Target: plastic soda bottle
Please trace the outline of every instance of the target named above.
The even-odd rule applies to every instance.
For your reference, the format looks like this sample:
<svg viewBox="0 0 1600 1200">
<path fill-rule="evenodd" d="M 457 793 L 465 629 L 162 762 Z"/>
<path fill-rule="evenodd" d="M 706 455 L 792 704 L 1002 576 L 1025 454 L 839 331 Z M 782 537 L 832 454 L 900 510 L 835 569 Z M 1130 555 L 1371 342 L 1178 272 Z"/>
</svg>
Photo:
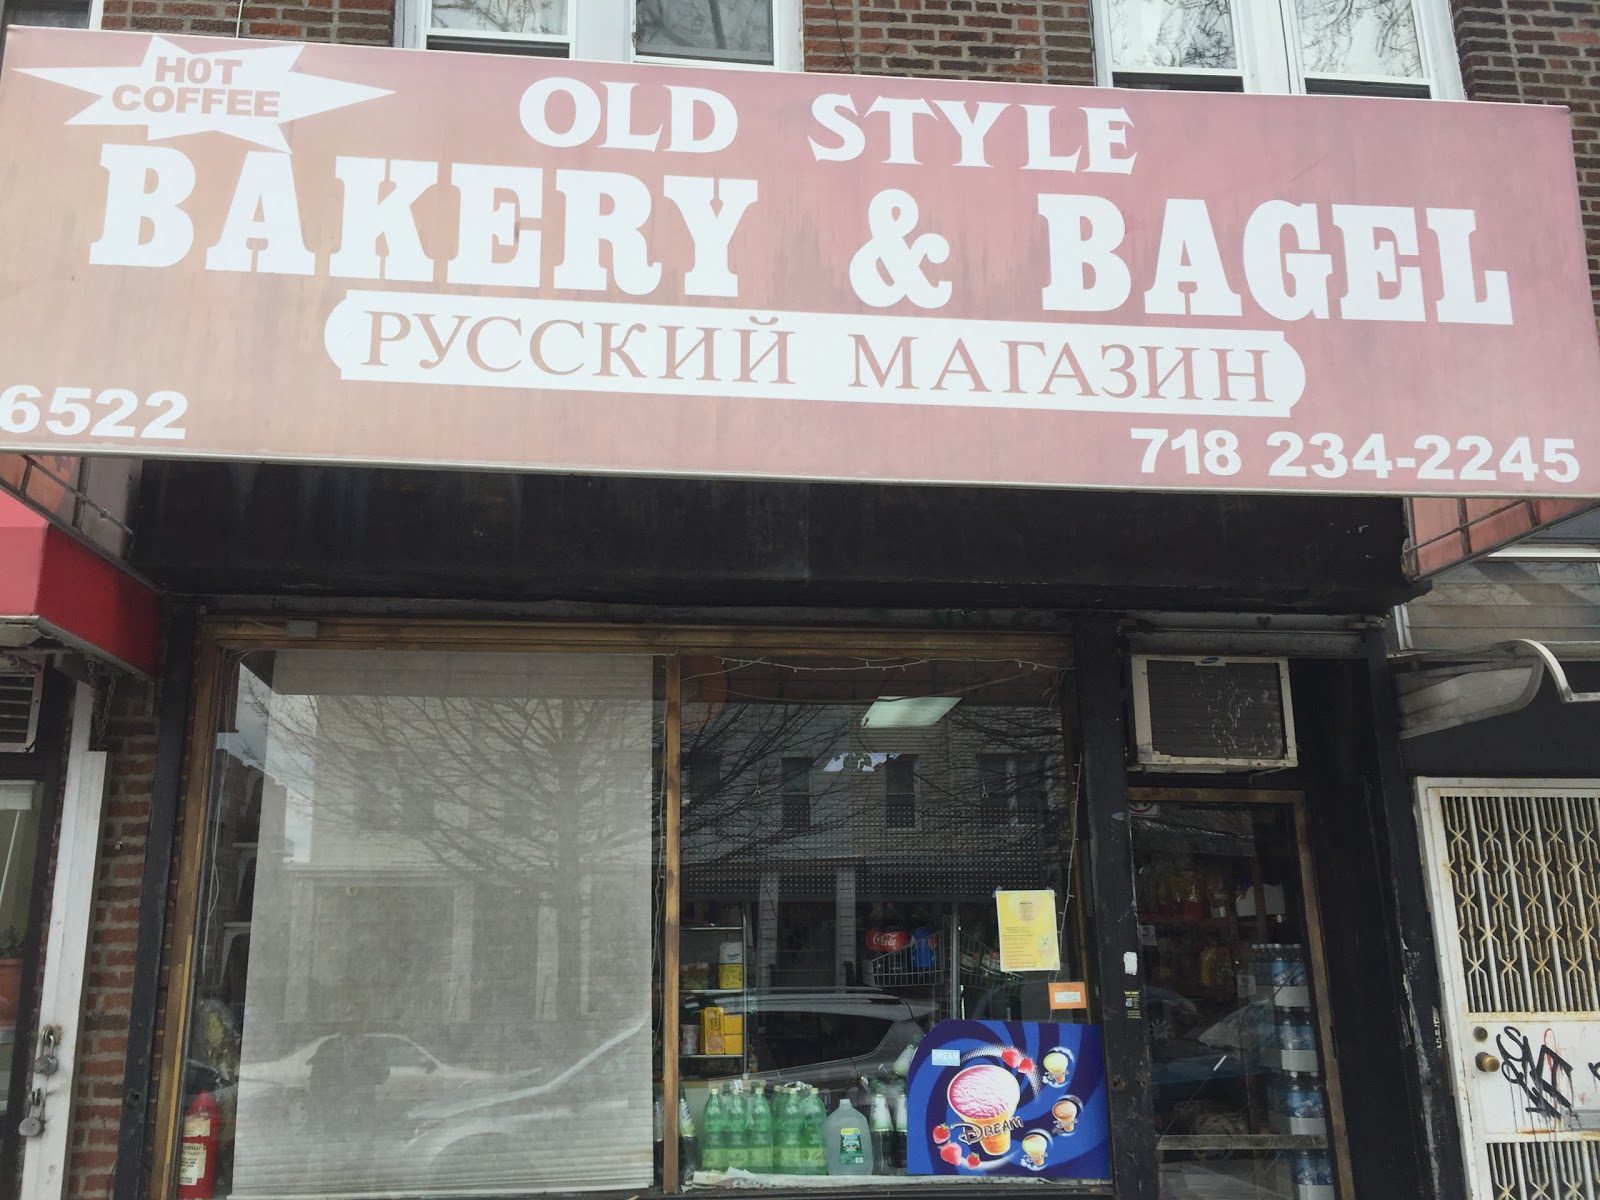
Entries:
<svg viewBox="0 0 1600 1200">
<path fill-rule="evenodd" d="M 817 1088 L 808 1085 L 802 1109 L 802 1127 L 803 1173 L 813 1175 L 825 1175 L 827 1171 L 825 1143 L 826 1109 Z"/>
<path fill-rule="evenodd" d="M 727 1131 L 720 1085 L 710 1089 L 702 1114 L 703 1139 L 702 1156 L 703 1165 L 707 1171 L 725 1171 L 729 1165 Z"/>
<path fill-rule="evenodd" d="M 700 1169 L 700 1150 L 692 1115 L 687 1099 L 680 1087 L 679 1108 L 679 1159 L 680 1183 L 686 1183 L 692 1179 L 694 1172 Z"/>
<path fill-rule="evenodd" d="M 874 1085 L 871 1089 L 870 1110 L 869 1120 L 871 1133 L 874 1172 L 878 1174 L 892 1174 L 895 1166 L 892 1155 L 892 1144 L 894 1136 L 893 1120 L 888 1100 L 882 1089 Z"/>
<path fill-rule="evenodd" d="M 782 1088 L 777 1105 L 775 1160 L 776 1171 L 783 1174 L 804 1174 L 801 1127 L 800 1096 L 798 1087 Z"/>
<path fill-rule="evenodd" d="M 731 1095 L 724 1098 L 723 1116 L 727 1132 L 727 1164 L 729 1169 L 736 1168 L 748 1170 L 750 1166 L 748 1135 L 749 1128 L 747 1103 L 742 1079 L 731 1082 Z"/>
<path fill-rule="evenodd" d="M 762 1083 L 757 1083 L 748 1104 L 749 1116 L 748 1150 L 749 1168 L 752 1172 L 771 1173 L 774 1169 L 774 1140 L 773 1113 Z"/>
<path fill-rule="evenodd" d="M 908 1116 L 906 1095 L 904 1089 L 900 1088 L 895 1091 L 893 1107 L 893 1119 L 894 1129 L 891 1141 L 891 1166 L 895 1173 L 906 1173 L 908 1162 Z"/>
</svg>

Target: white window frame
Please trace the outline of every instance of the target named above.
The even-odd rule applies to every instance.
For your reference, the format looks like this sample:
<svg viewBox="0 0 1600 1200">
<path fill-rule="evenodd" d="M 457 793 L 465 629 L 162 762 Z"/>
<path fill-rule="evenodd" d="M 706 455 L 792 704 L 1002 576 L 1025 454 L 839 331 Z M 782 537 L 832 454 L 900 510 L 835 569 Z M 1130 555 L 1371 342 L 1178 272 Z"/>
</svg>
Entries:
<svg viewBox="0 0 1600 1200">
<path fill-rule="evenodd" d="M 494 33 L 461 35 L 467 37 L 543 46 L 567 45 L 569 59 L 579 61 L 640 62 L 656 65 L 681 65 L 705 68 L 768 71 L 803 71 L 801 0 L 772 0 L 773 14 L 774 64 L 719 61 L 711 58 L 680 58 L 637 54 L 634 45 L 635 0 L 568 0 L 567 38 L 540 39 Z M 428 45 L 430 0 L 399 0 L 396 24 L 396 46 L 421 49 Z"/>
<path fill-rule="evenodd" d="M 1300 41 L 1294 0 L 1229 0 L 1238 65 L 1234 72 L 1211 70 L 1130 71 L 1124 72 L 1179 82 L 1187 75 L 1202 79 L 1241 78 L 1243 92 L 1263 94 L 1305 94 L 1306 80 L 1298 48 Z M 1431 100 L 1465 100 L 1452 23 L 1446 0 L 1411 0 L 1425 78 L 1415 82 L 1427 87 Z M 1110 29 L 1110 0 L 1093 0 L 1093 23 L 1096 81 L 1101 86 L 1114 86 Z M 1370 84 L 1377 95 L 1400 80 L 1329 76 L 1357 85 Z"/>
</svg>

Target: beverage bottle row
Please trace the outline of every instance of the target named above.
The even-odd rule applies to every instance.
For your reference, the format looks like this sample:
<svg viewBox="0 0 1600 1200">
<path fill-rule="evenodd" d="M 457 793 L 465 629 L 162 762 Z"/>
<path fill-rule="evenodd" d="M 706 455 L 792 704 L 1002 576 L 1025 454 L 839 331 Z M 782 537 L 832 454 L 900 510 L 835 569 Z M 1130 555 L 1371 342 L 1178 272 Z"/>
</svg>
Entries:
<svg viewBox="0 0 1600 1200">
<path fill-rule="evenodd" d="M 845 1097 L 830 1115 L 817 1087 L 802 1083 L 776 1087 L 770 1101 L 761 1082 L 748 1091 L 742 1079 L 711 1087 L 702 1113 L 698 1145 L 684 1150 L 685 1159 L 693 1152 L 697 1166 L 709 1171 L 740 1169 L 757 1174 L 805 1175 L 903 1173 L 906 1163 L 906 1110 L 904 1090 L 890 1092 L 862 1080 L 861 1096 L 869 1115 L 865 1116 Z M 680 1105 L 680 1132 L 687 1127 L 690 1140 L 695 1135 L 684 1104 Z M 685 1165 L 685 1176 L 695 1168 Z"/>
</svg>

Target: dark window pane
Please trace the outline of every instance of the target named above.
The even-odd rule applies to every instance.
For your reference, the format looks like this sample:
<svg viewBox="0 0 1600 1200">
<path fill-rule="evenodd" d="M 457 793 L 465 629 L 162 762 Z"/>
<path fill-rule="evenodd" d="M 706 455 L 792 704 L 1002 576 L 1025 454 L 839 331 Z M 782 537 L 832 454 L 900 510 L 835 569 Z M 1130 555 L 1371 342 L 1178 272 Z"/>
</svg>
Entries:
<svg viewBox="0 0 1600 1200">
<path fill-rule="evenodd" d="M 886 827 L 893 829 L 910 829 L 916 826 L 916 755 L 901 754 L 891 757 L 885 765 L 886 807 Z"/>
</svg>

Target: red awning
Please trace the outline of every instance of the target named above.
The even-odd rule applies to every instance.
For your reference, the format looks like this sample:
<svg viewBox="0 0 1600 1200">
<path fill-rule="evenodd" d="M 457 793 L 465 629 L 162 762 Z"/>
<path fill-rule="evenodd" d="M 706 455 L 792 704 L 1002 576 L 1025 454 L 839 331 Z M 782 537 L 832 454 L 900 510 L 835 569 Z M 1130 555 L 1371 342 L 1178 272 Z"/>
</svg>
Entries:
<svg viewBox="0 0 1600 1200">
<path fill-rule="evenodd" d="M 76 541 L 17 498 L 0 492 L 0 650 L 57 645 L 84 651 L 147 675 L 156 675 L 159 662 L 159 600 L 154 590 Z"/>
</svg>

